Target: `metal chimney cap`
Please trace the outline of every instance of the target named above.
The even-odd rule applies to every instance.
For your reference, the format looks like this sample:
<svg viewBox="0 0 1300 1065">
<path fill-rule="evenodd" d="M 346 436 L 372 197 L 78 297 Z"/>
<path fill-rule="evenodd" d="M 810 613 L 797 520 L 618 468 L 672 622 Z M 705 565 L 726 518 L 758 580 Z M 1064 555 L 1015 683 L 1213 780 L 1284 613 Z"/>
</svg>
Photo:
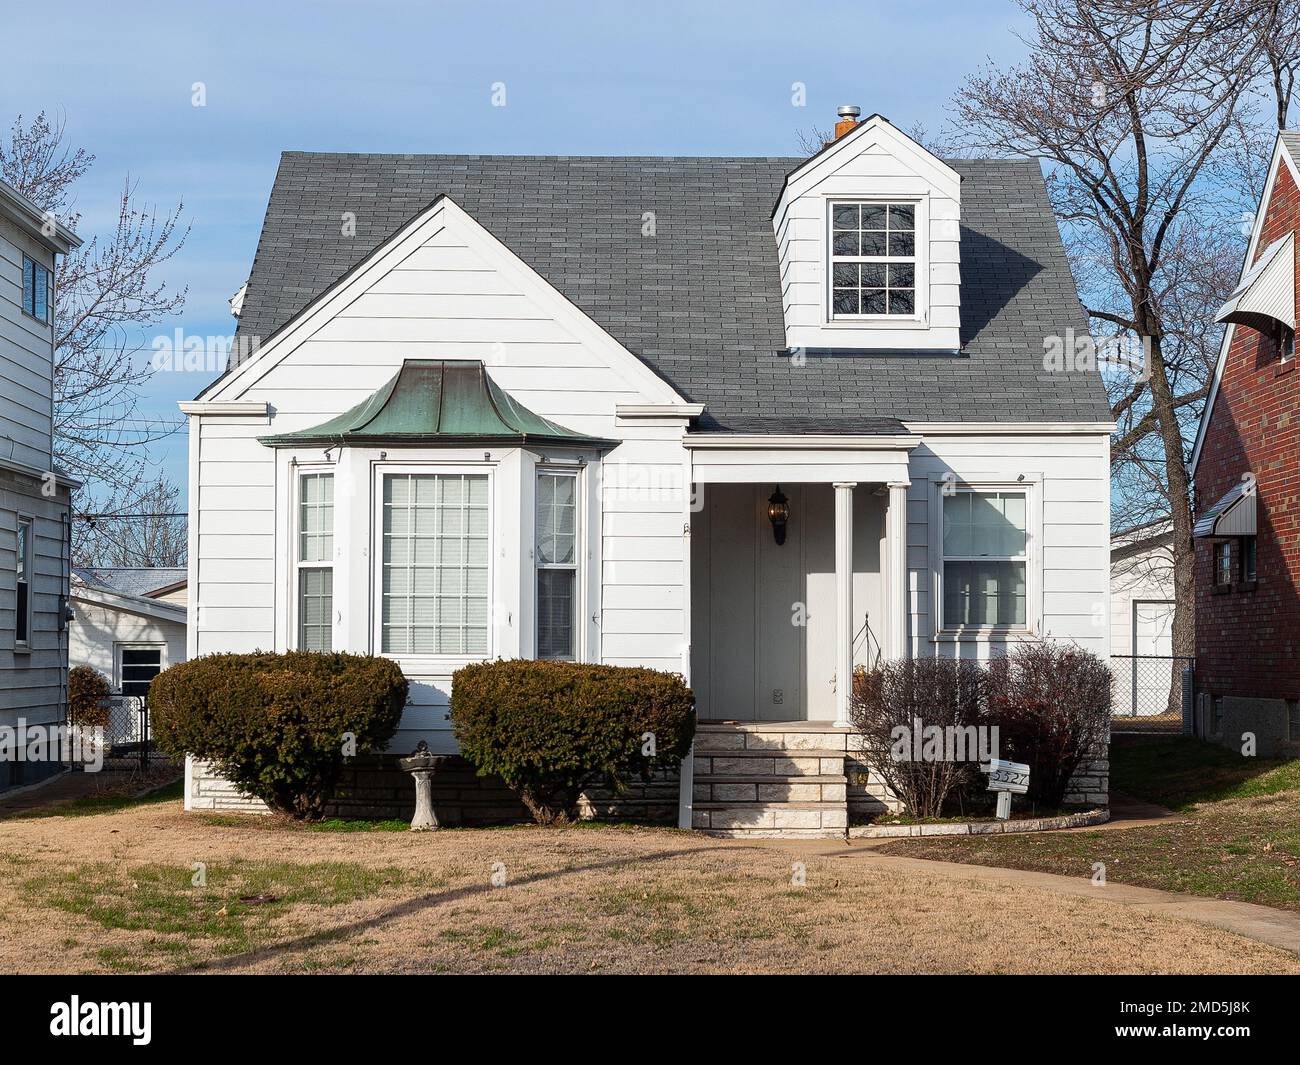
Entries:
<svg viewBox="0 0 1300 1065">
<path fill-rule="evenodd" d="M 861 108 L 854 105 L 841 105 L 837 111 L 837 115 L 842 119 L 858 119 L 861 114 Z"/>
</svg>

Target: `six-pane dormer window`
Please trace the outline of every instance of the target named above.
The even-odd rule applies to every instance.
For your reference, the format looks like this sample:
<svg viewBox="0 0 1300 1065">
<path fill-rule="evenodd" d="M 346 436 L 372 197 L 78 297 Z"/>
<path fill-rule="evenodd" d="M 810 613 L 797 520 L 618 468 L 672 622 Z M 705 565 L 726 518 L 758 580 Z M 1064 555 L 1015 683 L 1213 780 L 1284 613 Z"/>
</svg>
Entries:
<svg viewBox="0 0 1300 1065">
<path fill-rule="evenodd" d="M 917 259 L 916 206 L 912 203 L 882 202 L 837 202 L 831 204 L 831 312 L 834 319 L 873 317 L 916 316 L 916 277 Z"/>
</svg>

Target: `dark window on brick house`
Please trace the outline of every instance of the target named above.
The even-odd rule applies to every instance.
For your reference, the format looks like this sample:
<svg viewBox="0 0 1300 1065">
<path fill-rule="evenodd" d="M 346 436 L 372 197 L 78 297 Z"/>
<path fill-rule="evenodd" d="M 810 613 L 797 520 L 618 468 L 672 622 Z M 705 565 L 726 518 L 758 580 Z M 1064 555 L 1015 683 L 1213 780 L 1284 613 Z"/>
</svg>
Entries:
<svg viewBox="0 0 1300 1065">
<path fill-rule="evenodd" d="M 1292 741 L 1300 741 L 1300 699 L 1287 699 L 1286 703 L 1288 716 L 1288 739 Z"/>
<path fill-rule="evenodd" d="M 1295 332 L 1279 321 L 1273 328 L 1271 338 L 1273 349 L 1279 361 L 1284 362 L 1288 361 L 1294 357 Z"/>
<path fill-rule="evenodd" d="M 1240 545 L 1241 573 L 1240 578 L 1242 582 L 1254 582 L 1257 578 L 1256 547 L 1256 537 L 1252 536 L 1241 537 Z"/>
</svg>

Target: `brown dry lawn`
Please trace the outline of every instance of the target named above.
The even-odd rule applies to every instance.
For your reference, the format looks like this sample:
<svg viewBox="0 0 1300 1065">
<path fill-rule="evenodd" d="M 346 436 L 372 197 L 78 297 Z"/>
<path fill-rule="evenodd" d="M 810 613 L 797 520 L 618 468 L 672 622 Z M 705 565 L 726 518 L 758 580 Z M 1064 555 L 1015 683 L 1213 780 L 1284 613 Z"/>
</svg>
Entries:
<svg viewBox="0 0 1300 1065">
<path fill-rule="evenodd" d="M 1300 972 L 1300 957 L 1224 932 L 1135 910 L 1032 890 L 1007 891 L 941 876 L 865 869 L 849 860 L 806 854 L 806 887 L 791 884 L 798 847 L 718 840 L 672 830 L 628 828 L 445 830 L 434 833 L 320 831 L 259 819 L 184 814 L 171 798 L 107 811 L 0 821 L 0 970 L 7 972 L 184 971 L 257 972 L 784 972 L 1001 972 L 1011 963 L 1024 972 Z M 207 882 L 196 884 L 198 862 Z"/>
</svg>

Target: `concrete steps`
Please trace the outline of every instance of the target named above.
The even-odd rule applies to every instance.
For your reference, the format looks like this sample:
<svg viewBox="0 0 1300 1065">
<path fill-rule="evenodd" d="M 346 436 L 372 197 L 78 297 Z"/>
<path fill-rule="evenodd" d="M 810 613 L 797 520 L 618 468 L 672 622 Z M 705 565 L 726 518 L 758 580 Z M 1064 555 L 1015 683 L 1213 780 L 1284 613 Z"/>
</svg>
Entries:
<svg viewBox="0 0 1300 1065">
<path fill-rule="evenodd" d="M 796 838 L 839 838 L 848 831 L 845 765 L 848 732 L 820 722 L 760 723 L 703 722 L 697 728 L 694 760 L 692 816 L 694 827 L 713 835 L 739 837 Z"/>
</svg>

